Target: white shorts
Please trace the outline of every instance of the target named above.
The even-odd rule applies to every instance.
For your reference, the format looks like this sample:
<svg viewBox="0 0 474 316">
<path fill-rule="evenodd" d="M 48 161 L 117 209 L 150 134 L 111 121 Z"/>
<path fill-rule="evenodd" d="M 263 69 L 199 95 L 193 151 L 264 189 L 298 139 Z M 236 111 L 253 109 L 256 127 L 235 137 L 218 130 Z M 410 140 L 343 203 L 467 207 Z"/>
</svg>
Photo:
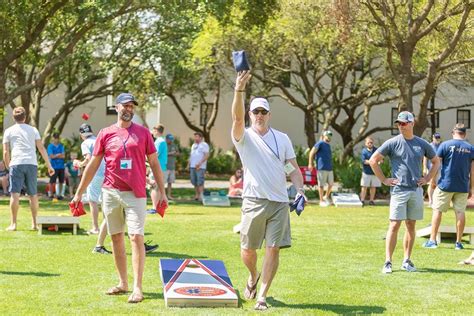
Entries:
<svg viewBox="0 0 474 316">
<path fill-rule="evenodd" d="M 360 185 L 363 187 L 380 187 L 381 185 L 381 181 L 374 175 L 370 175 L 363 173 L 362 174 Z"/>
<path fill-rule="evenodd" d="M 124 232 L 124 226 L 127 224 L 129 235 L 140 235 L 144 236 L 144 229 L 146 214 L 146 198 L 137 198 L 132 191 L 120 191 L 116 189 L 102 188 L 102 206 L 104 217 L 106 218 L 109 235 L 112 235 Z"/>
<path fill-rule="evenodd" d="M 165 170 L 167 171 L 163 171 L 164 175 L 164 183 L 174 183 L 176 179 L 175 170 Z"/>
<path fill-rule="evenodd" d="M 102 187 L 104 179 L 104 177 L 99 176 L 95 176 L 90 183 L 86 190 L 87 196 L 87 200 L 90 202 L 100 203 L 101 199 Z"/>
</svg>

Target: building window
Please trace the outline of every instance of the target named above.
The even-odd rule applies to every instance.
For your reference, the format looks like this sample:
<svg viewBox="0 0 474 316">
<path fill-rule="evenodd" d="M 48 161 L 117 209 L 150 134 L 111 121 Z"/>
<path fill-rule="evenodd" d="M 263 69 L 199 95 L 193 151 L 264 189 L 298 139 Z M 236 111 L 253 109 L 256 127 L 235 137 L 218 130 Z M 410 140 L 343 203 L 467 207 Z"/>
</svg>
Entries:
<svg viewBox="0 0 474 316">
<path fill-rule="evenodd" d="M 471 111 L 469 110 L 457 110 L 457 123 L 462 123 L 468 129 L 470 129 L 470 123 Z"/>
<path fill-rule="evenodd" d="M 106 96 L 106 115 L 117 115 L 117 113 L 115 109 L 115 105 L 113 103 L 113 98 L 112 94 L 110 94 Z"/>
<path fill-rule="evenodd" d="M 399 133 L 398 127 L 397 127 L 395 123 L 394 123 L 398 116 L 398 109 L 397 107 L 393 107 L 391 110 L 391 120 L 390 124 L 394 127 L 391 130 L 391 135 L 398 135 Z"/>
<path fill-rule="evenodd" d="M 283 72 L 279 75 L 278 80 L 282 83 L 284 87 L 289 88 L 291 87 L 291 73 L 289 72 Z"/>
<path fill-rule="evenodd" d="M 212 113 L 213 107 L 213 103 L 201 103 L 200 112 L 200 124 L 201 126 L 205 126 L 210 118 Z"/>
</svg>

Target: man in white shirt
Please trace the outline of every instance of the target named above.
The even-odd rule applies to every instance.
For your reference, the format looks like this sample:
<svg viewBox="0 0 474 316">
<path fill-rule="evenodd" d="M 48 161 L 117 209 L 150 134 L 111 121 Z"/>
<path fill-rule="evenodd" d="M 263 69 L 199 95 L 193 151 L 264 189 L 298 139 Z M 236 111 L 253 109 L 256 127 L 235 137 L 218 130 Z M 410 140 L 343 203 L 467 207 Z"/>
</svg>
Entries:
<svg viewBox="0 0 474 316">
<path fill-rule="evenodd" d="M 238 72 L 232 108 L 232 140 L 238 151 L 243 165 L 244 173 L 244 182 L 241 226 L 241 257 L 250 274 L 244 294 L 246 299 L 257 299 L 255 310 L 265 310 L 269 307 L 266 302 L 267 293 L 278 268 L 280 248 L 286 248 L 291 246 L 290 220 L 289 213 L 289 201 L 286 186 L 286 178 L 288 174 L 298 193 L 304 196 L 303 181 L 296 158 L 291 141 L 287 135 L 270 127 L 269 123 L 271 115 L 268 101 L 263 98 L 256 98 L 251 101 L 249 114 L 251 121 L 251 128 L 245 128 L 245 111 L 243 95 L 245 87 L 251 76 L 248 71 Z M 257 270 L 257 249 L 261 248 L 265 239 L 266 248 L 261 275 Z M 261 276 L 262 282 L 261 287 L 257 297 L 257 284 Z"/>
<path fill-rule="evenodd" d="M 13 111 L 14 125 L 6 129 L 3 138 L 3 158 L 6 166 L 9 170 L 10 183 L 9 190 L 11 194 L 10 200 L 11 220 L 10 226 L 5 230 L 14 232 L 17 228 L 17 217 L 19 206 L 19 199 L 22 188 L 25 187 L 30 200 L 30 205 L 32 216 L 32 229 L 37 230 L 36 218 L 39 207 L 37 193 L 37 162 L 36 149 L 37 147 L 47 166 L 49 175 L 52 176 L 55 172 L 48 158 L 48 155 L 41 141 L 40 135 L 37 129 L 25 123 L 26 117 L 26 113 L 24 107 L 16 107 Z"/>
<path fill-rule="evenodd" d="M 192 145 L 188 165 L 190 172 L 191 183 L 192 183 L 195 189 L 195 200 L 201 200 L 204 189 L 205 173 L 207 165 L 207 161 L 209 157 L 209 145 L 204 141 L 203 134 L 199 132 L 194 132 L 194 144 Z"/>
</svg>

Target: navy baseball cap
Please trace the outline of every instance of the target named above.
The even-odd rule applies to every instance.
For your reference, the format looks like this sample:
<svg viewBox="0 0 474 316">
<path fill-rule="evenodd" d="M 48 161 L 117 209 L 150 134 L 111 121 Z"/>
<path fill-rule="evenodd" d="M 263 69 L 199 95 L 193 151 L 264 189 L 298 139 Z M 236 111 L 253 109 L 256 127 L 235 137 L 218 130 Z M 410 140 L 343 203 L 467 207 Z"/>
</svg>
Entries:
<svg viewBox="0 0 474 316">
<path fill-rule="evenodd" d="M 115 104 L 124 104 L 128 102 L 132 102 L 136 105 L 138 105 L 137 101 L 136 101 L 134 96 L 130 93 L 121 93 L 121 94 L 117 96 Z"/>
<path fill-rule="evenodd" d="M 395 123 L 404 122 L 402 123 L 414 122 L 414 116 L 411 112 L 405 111 L 399 113 L 397 118 L 395 121 Z"/>
<path fill-rule="evenodd" d="M 79 131 L 82 136 L 86 137 L 92 135 L 93 133 L 91 126 L 88 124 L 84 123 L 79 127 Z"/>
<path fill-rule="evenodd" d="M 433 134 L 433 137 L 439 139 L 437 138 L 441 138 L 441 134 L 437 132 Z"/>
</svg>

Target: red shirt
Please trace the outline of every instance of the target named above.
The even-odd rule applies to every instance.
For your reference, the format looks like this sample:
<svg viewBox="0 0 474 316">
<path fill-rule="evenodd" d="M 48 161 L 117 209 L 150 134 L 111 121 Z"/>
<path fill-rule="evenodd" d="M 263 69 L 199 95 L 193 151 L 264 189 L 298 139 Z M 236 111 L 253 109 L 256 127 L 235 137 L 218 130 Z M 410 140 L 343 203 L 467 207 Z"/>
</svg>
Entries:
<svg viewBox="0 0 474 316">
<path fill-rule="evenodd" d="M 146 167 L 145 163 L 147 155 L 156 153 L 156 149 L 150 131 L 144 127 L 133 122 L 129 128 L 120 128 L 115 124 L 101 130 L 98 134 L 94 148 L 93 155 L 104 155 L 106 167 L 104 179 L 103 187 L 117 189 L 121 191 L 133 191 L 137 198 L 146 198 Z M 123 169 L 119 166 L 123 160 L 131 160 L 132 164 L 130 169 Z"/>
</svg>

